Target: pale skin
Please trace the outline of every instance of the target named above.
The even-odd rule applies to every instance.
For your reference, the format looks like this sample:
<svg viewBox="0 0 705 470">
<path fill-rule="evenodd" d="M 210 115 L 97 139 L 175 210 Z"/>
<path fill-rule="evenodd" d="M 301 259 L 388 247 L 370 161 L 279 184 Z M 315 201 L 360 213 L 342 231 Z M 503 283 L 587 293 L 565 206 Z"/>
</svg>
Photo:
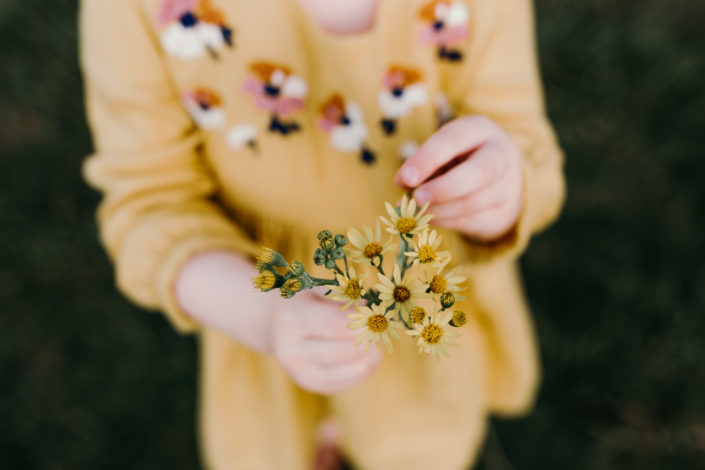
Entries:
<svg viewBox="0 0 705 470">
<path fill-rule="evenodd" d="M 365 352 L 354 344 L 356 333 L 347 329 L 346 312 L 339 312 L 340 304 L 324 298 L 320 292 L 303 292 L 286 301 L 273 293 L 265 294 L 254 291 L 249 280 L 257 274 L 252 263 L 235 254 L 217 251 L 197 255 L 185 264 L 176 280 L 175 293 L 183 309 L 196 320 L 254 350 L 274 356 L 289 376 L 304 389 L 321 394 L 337 393 L 358 385 L 373 373 L 379 362 L 379 356 L 375 351 Z M 522 208 L 523 181 L 521 152 L 504 130 L 485 116 L 465 116 L 446 124 L 433 135 L 405 162 L 396 175 L 395 183 L 402 188 L 414 190 L 414 196 L 420 204 L 430 203 L 429 212 L 436 216 L 431 222 L 437 226 L 452 229 L 478 241 L 492 241 L 504 235 L 516 224 Z M 327 30 L 340 34 L 352 34 L 365 31 L 373 25 L 378 0 L 345 1 L 341 0 L 298 0 L 305 10 Z M 439 170 L 457 161 L 450 169 L 439 175 Z"/>
</svg>

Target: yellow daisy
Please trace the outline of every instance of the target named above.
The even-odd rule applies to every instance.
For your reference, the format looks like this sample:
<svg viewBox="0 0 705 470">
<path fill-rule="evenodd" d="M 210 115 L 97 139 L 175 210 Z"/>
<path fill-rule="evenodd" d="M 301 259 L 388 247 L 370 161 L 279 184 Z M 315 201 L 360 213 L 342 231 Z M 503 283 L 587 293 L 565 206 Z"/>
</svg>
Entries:
<svg viewBox="0 0 705 470">
<path fill-rule="evenodd" d="M 431 317 L 427 317 L 422 323 L 414 325 L 414 329 L 407 331 L 407 334 L 418 337 L 417 344 L 419 353 L 427 354 L 432 353 L 438 362 L 441 353 L 447 357 L 449 356 L 447 346 L 458 346 L 452 340 L 460 336 L 459 332 L 453 330 L 449 323 L 454 313 L 450 311 L 435 311 Z"/>
<path fill-rule="evenodd" d="M 385 303 L 394 305 L 394 311 L 399 311 L 404 321 L 408 322 L 410 312 L 415 307 L 417 300 L 428 297 L 425 291 L 425 286 L 412 282 L 408 273 L 402 278 L 399 266 L 395 264 L 392 279 L 378 272 L 378 277 L 381 282 L 375 286 L 378 290 L 380 300 Z"/>
<path fill-rule="evenodd" d="M 379 218 L 388 226 L 386 230 L 392 234 L 399 234 L 410 238 L 414 235 L 424 230 L 428 227 L 428 223 L 433 217 L 433 215 L 424 215 L 430 203 L 428 203 L 416 213 L 417 208 L 415 199 L 409 199 L 404 195 L 401 202 L 399 215 L 390 203 L 385 203 L 386 210 L 390 218 L 388 219 L 382 216 Z"/>
<path fill-rule="evenodd" d="M 392 244 L 393 238 L 391 237 L 387 241 L 383 243 L 381 229 L 379 221 L 378 220 L 375 233 L 368 226 L 363 226 L 364 235 L 352 227 L 347 233 L 348 239 L 350 243 L 348 251 L 350 258 L 353 262 L 364 263 L 368 262 L 374 266 L 379 266 L 383 253 L 393 252 L 396 247 Z M 355 247 L 354 249 L 350 245 Z"/>
<path fill-rule="evenodd" d="M 431 267 L 438 271 L 444 268 L 451 258 L 451 253 L 448 251 L 438 251 L 442 238 L 435 230 L 424 230 L 414 243 L 414 251 L 405 252 L 406 257 L 413 258 L 413 264 Z"/>
<path fill-rule="evenodd" d="M 402 324 L 394 319 L 395 315 L 394 311 L 385 312 L 386 308 L 386 304 L 382 304 L 369 307 L 358 307 L 357 312 L 346 316 L 352 321 L 348 324 L 348 328 L 355 331 L 362 330 L 356 340 L 356 345 L 364 344 L 364 349 L 369 351 L 369 346 L 376 342 L 378 351 L 382 350 L 383 344 L 389 353 L 393 353 L 393 348 L 390 336 L 396 339 L 400 338 L 396 330 L 403 328 Z"/>
<path fill-rule="evenodd" d="M 359 302 L 366 293 L 366 289 L 362 287 L 367 276 L 367 272 L 358 277 L 353 267 L 349 268 L 349 276 L 342 274 L 336 274 L 336 278 L 339 284 L 338 286 L 331 286 L 332 291 L 328 296 L 332 299 L 344 303 L 340 310 L 344 310 L 354 303 L 356 307 Z"/>
<path fill-rule="evenodd" d="M 461 292 L 466 288 L 460 286 L 466 279 L 466 277 L 457 275 L 462 268 L 459 266 L 442 275 L 440 272 L 424 272 L 423 282 L 427 292 L 434 296 L 439 296 L 446 292 L 456 293 Z M 455 295 L 457 299 L 459 296 Z"/>
</svg>

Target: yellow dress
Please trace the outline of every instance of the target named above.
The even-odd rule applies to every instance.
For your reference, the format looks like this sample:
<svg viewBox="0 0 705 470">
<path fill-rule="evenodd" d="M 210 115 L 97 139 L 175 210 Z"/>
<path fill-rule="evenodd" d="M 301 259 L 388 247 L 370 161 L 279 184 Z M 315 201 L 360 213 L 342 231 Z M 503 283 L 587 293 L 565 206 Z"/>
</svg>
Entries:
<svg viewBox="0 0 705 470">
<path fill-rule="evenodd" d="M 322 414 L 333 414 L 343 427 L 343 450 L 361 470 L 465 469 L 477 455 L 489 413 L 520 414 L 532 406 L 539 374 L 534 337 L 515 263 L 531 235 L 555 219 L 564 195 L 563 158 L 544 113 L 534 47 L 532 8 L 529 0 L 381 0 L 373 29 L 350 37 L 327 33 L 292 0 L 84 0 L 81 9 L 81 57 L 85 80 L 86 105 L 97 151 L 84 162 L 85 179 L 105 195 L 97 214 L 103 244 L 115 263 L 117 288 L 140 307 L 163 312 L 179 332 L 197 332 L 201 347 L 200 437 L 204 462 L 209 469 L 309 469 L 314 454 L 313 427 Z M 492 244 L 480 243 L 446 232 L 444 242 L 468 277 L 469 294 L 464 306 L 472 317 L 451 357 L 439 363 L 417 354 L 413 339 L 404 337 L 370 380 L 350 391 L 326 398 L 305 392 L 292 383 L 272 358 L 258 354 L 195 322 L 180 309 L 173 295 L 173 281 L 181 266 L 194 254 L 217 248 L 252 255 L 264 244 L 311 268 L 317 233 L 322 228 L 343 232 L 350 226 L 374 225 L 385 201 L 395 202 L 401 193 L 392 180 L 403 159 L 445 120 L 464 114 L 484 114 L 506 129 L 524 150 L 525 204 L 518 224 L 510 235 Z"/>
</svg>

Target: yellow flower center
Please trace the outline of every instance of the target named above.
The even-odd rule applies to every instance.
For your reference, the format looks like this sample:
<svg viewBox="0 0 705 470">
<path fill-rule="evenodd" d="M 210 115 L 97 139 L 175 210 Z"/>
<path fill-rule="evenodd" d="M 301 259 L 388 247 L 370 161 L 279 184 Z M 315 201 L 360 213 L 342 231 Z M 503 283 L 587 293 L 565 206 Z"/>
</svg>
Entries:
<svg viewBox="0 0 705 470">
<path fill-rule="evenodd" d="M 398 231 L 402 234 L 406 234 L 412 231 L 417 225 L 415 219 L 411 217 L 404 217 L 399 219 L 396 223 L 396 227 Z"/>
<path fill-rule="evenodd" d="M 376 242 L 369 242 L 364 249 L 364 256 L 367 258 L 372 259 L 380 255 L 383 249 L 382 245 Z"/>
<path fill-rule="evenodd" d="M 345 296 L 351 299 L 358 299 L 361 297 L 361 293 L 362 289 L 357 278 L 349 280 L 345 288 L 344 293 Z"/>
<path fill-rule="evenodd" d="M 368 318 L 368 322 L 367 323 L 369 330 L 375 333 L 381 333 L 387 330 L 388 326 L 388 320 L 383 315 L 379 314 L 374 314 Z"/>
<path fill-rule="evenodd" d="M 434 323 L 430 323 L 426 325 L 422 331 L 421 336 L 426 343 L 435 345 L 439 343 L 444 333 L 444 331 L 441 327 Z"/>
<path fill-rule="evenodd" d="M 431 262 L 435 260 L 437 256 L 434 249 L 428 245 L 424 245 L 419 248 L 418 253 L 418 258 L 421 263 L 427 263 Z"/>
<path fill-rule="evenodd" d="M 430 282 L 429 286 L 432 292 L 436 294 L 441 294 L 445 291 L 447 284 L 445 277 L 441 275 L 434 275 Z"/>
<path fill-rule="evenodd" d="M 396 286 L 394 290 L 393 295 L 394 300 L 398 303 L 403 303 L 407 301 L 411 296 L 410 292 L 408 288 L 404 286 Z"/>
<path fill-rule="evenodd" d="M 410 319 L 413 324 L 422 323 L 426 317 L 426 312 L 424 308 L 418 306 L 413 308 L 410 314 Z"/>
</svg>

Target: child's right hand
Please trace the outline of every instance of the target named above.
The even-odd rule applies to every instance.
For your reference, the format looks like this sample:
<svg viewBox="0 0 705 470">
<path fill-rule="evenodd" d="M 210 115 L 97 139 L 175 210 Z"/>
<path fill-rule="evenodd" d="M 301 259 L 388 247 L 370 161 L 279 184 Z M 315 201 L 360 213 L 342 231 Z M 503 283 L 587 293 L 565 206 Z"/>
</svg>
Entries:
<svg viewBox="0 0 705 470">
<path fill-rule="evenodd" d="M 175 293 L 180 305 L 188 315 L 253 350 L 273 355 L 292 379 L 303 388 L 316 393 L 329 394 L 345 390 L 362 382 L 377 366 L 379 358 L 376 352 L 367 352 L 354 345 L 356 333 L 347 328 L 347 312 L 339 312 L 340 305 L 311 291 L 300 292 L 290 299 L 282 299 L 274 292 L 263 293 L 253 290 L 250 279 L 257 275 L 251 262 L 242 257 L 228 252 L 214 251 L 195 256 L 184 265 L 176 280 Z"/>
<path fill-rule="evenodd" d="M 305 291 L 288 300 L 281 300 L 273 313 L 270 332 L 270 342 L 271 352 L 291 378 L 304 389 L 321 394 L 331 394 L 351 388 L 359 384 L 375 370 L 380 360 L 380 355 L 374 349 L 366 352 L 360 347 L 355 346 L 356 333 L 347 328 L 349 311 L 339 312 L 339 304 L 323 298 L 312 292 Z"/>
</svg>

